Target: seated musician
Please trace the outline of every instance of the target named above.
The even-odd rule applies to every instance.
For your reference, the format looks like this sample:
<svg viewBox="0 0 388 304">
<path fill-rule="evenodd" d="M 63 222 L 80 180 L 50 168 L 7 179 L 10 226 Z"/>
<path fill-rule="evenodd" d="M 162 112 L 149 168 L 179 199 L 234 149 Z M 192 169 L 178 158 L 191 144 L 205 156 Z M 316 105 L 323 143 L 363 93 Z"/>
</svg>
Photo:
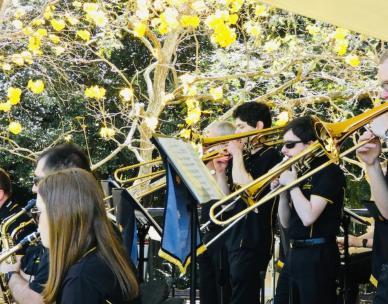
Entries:
<svg viewBox="0 0 388 304">
<path fill-rule="evenodd" d="M 130 266 L 123 247 L 117 239 L 106 214 L 102 190 L 92 174 L 84 170 L 72 168 L 48 175 L 38 185 L 37 207 L 40 213 L 39 228 L 43 245 L 49 249 L 49 258 L 50 262 L 48 282 L 45 286 L 42 294 L 45 302 L 50 303 L 65 304 L 86 303 L 93 304 L 109 302 L 114 303 L 135 303 L 131 301 L 138 296 L 139 288 L 135 274 Z"/>
<path fill-rule="evenodd" d="M 375 219 L 375 228 L 373 244 L 372 269 L 372 282 L 377 288 L 376 296 L 374 300 L 374 304 L 388 303 L 388 243 L 387 239 L 388 231 L 388 174 L 384 174 L 379 159 L 379 157 L 382 151 L 381 146 L 381 139 L 388 145 L 388 113 L 385 113 L 373 120 L 370 125 L 372 130 L 364 133 L 359 139 L 360 141 L 369 140 L 369 142 L 357 150 L 357 156 L 361 162 L 363 162 L 371 189 L 372 197 L 380 214 Z M 382 100 L 388 100 L 388 51 L 385 51 L 380 58 L 380 62 L 378 68 L 378 76 L 381 83 L 382 90 L 380 95 Z"/>
<path fill-rule="evenodd" d="M 4 273 L 10 272 L 13 274 L 9 278 L 9 287 L 16 302 L 20 304 L 39 304 L 43 303 L 43 299 L 40 293 L 43 291 L 43 285 L 47 282 L 49 269 L 48 256 L 48 251 L 40 244 L 37 246 L 32 246 L 28 248 L 26 254 L 21 261 L 21 265 L 17 263 L 14 265 L 3 263 L 0 266 L 0 271 Z M 34 182 L 32 190 L 36 193 L 38 182 L 48 174 L 66 168 L 82 168 L 90 171 L 90 167 L 88 158 L 78 146 L 71 144 L 63 144 L 45 151 L 39 156 L 35 173 Z"/>
<path fill-rule="evenodd" d="M 16 202 L 11 199 L 12 195 L 12 187 L 10 178 L 7 172 L 0 167 L 0 224 L 7 218 L 19 212 L 23 206 Z M 13 235 L 12 241 L 14 245 L 24 238 L 24 237 L 33 232 L 36 231 L 36 225 L 32 218 L 25 214 L 15 219 L 6 231 L 10 236 Z M 3 244 L 0 244 L 0 250 L 3 246 Z"/>
<path fill-rule="evenodd" d="M 230 297 L 230 291 L 227 255 L 224 238 L 220 238 L 201 255 L 198 257 L 200 281 L 199 283 L 200 291 L 200 298 L 201 304 L 214 304 L 221 303 L 225 304 L 229 303 Z M 212 159 L 206 163 L 208 169 L 220 186 L 225 194 L 229 194 L 229 187 L 223 187 L 226 183 L 226 178 L 225 170 L 228 164 L 230 157 L 227 153 L 223 156 Z M 207 127 L 204 131 L 204 136 L 209 137 L 214 137 L 233 134 L 235 130 L 234 125 L 228 122 L 222 121 L 220 122 L 214 122 Z M 216 236 L 222 231 L 222 227 L 214 224 L 211 224 L 206 227 L 202 240 L 206 243 Z M 204 224 L 209 221 L 210 204 L 204 204 L 201 209 L 201 223 Z M 221 150 L 224 146 L 221 144 L 211 148 L 213 150 Z M 223 154 L 223 151 L 218 154 Z"/>
<path fill-rule="evenodd" d="M 319 304 L 336 303 L 336 280 L 340 263 L 339 251 L 336 242 L 336 235 L 338 234 L 343 206 L 345 179 L 344 175 L 338 165 L 331 164 L 280 195 L 279 208 L 278 212 L 281 225 L 285 228 L 290 241 L 291 248 L 288 252 L 285 264 L 279 277 L 274 304 L 288 303 L 292 296 L 293 303 L 310 304 Z M 311 117 L 301 117 L 293 120 L 285 128 L 283 138 L 285 142 L 281 153 L 290 158 L 307 149 L 316 139 Z M 297 172 L 295 166 L 291 170 L 283 171 L 278 180 L 272 182 L 272 187 L 289 184 L 296 180 L 298 176 L 303 176 L 306 171 Z M 310 163 L 310 170 L 316 168 L 327 160 L 327 156 L 314 158 Z"/>
</svg>

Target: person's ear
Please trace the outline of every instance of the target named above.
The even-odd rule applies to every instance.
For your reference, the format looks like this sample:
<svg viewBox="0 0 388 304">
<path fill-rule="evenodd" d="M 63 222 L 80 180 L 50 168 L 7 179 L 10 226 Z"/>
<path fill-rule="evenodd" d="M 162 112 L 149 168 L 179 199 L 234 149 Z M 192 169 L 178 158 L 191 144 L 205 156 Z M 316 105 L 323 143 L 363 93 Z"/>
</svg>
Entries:
<svg viewBox="0 0 388 304">
<path fill-rule="evenodd" d="M 260 130 L 264 128 L 264 123 L 262 121 L 258 121 L 256 125 L 256 129 Z"/>
</svg>

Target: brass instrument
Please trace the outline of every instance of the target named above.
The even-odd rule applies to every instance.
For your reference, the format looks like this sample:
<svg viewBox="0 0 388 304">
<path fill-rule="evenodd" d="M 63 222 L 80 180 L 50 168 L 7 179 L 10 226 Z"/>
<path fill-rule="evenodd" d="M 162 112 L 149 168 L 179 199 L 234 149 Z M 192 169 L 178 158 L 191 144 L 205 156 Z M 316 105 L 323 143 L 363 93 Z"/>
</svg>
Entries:
<svg viewBox="0 0 388 304">
<path fill-rule="evenodd" d="M 297 155 L 278 165 L 262 176 L 234 192 L 212 205 L 210 209 L 210 218 L 215 224 L 223 226 L 228 225 L 233 225 L 251 211 L 257 208 L 288 189 L 300 183 L 300 182 L 333 163 L 338 163 L 340 159 L 354 151 L 367 142 L 362 142 L 340 153 L 340 148 L 347 137 L 378 116 L 388 111 L 388 102 L 381 105 L 345 121 L 337 123 L 329 123 L 321 121 L 317 118 L 313 119 L 316 133 L 318 139 L 312 143 L 309 147 Z M 307 167 L 313 158 L 323 155 L 328 155 L 328 161 L 313 170 L 309 171 L 290 184 L 276 188 L 256 202 L 257 198 L 264 189 L 276 178 L 283 172 L 290 169 L 294 165 L 298 164 Z M 229 201 L 234 198 L 236 200 L 241 197 L 248 204 L 247 208 L 226 220 L 222 221 L 218 219 L 222 212 L 216 214 L 216 210 Z"/>
<path fill-rule="evenodd" d="M 248 146 L 249 149 L 257 148 L 263 145 L 270 146 L 280 144 L 282 141 L 281 136 L 283 131 L 283 127 L 274 127 L 265 129 L 257 130 L 241 133 L 212 137 L 206 137 L 198 135 L 193 135 L 193 141 L 201 143 L 203 147 L 210 148 L 213 146 L 230 141 L 249 137 Z M 139 180 L 143 180 L 139 183 L 146 183 L 157 177 L 164 176 L 166 170 L 160 170 L 139 176 L 128 178 L 124 177 L 125 172 L 136 169 L 142 166 L 154 166 L 162 164 L 162 160 L 160 157 L 149 161 L 123 167 L 115 170 L 114 175 L 115 180 L 121 184 L 125 184 Z M 225 149 L 220 149 L 213 151 L 208 151 L 202 158 L 203 161 L 208 161 L 216 158 L 222 156 Z M 152 189 L 147 194 L 157 191 Z M 164 186 L 158 186 L 157 190 Z M 137 187 L 139 184 L 137 184 L 132 187 Z"/>
<path fill-rule="evenodd" d="M 38 242 L 40 240 L 40 236 L 39 232 L 33 232 L 25 237 L 16 245 L 9 249 L 1 251 L 0 256 L 0 263 L 7 259 L 8 258 L 12 255 L 16 254 L 17 251 L 21 250 L 24 246 Z"/>
<path fill-rule="evenodd" d="M 0 231 L 1 235 L 0 237 L 2 249 L 2 252 L 10 251 L 13 246 L 14 248 L 14 242 L 13 238 L 17 232 L 26 225 L 22 224 L 17 227 L 12 231 L 9 231 L 10 227 L 18 218 L 27 213 L 30 209 L 34 207 L 36 203 L 36 200 L 30 200 L 27 205 L 18 212 L 6 218 L 1 222 L 0 227 Z M 9 289 L 3 274 L 0 274 L 0 288 L 2 292 L 4 302 L 8 304 L 14 303 L 14 301 L 10 290 Z M 15 255 L 10 254 L 4 259 L 7 263 L 14 264 L 16 263 L 16 259 Z"/>
</svg>

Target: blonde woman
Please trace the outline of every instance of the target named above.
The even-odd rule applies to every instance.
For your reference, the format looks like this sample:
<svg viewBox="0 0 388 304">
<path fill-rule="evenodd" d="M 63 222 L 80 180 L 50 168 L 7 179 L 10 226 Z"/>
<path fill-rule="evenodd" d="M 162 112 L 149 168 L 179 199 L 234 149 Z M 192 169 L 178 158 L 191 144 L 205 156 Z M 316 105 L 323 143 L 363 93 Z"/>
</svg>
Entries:
<svg viewBox="0 0 388 304">
<path fill-rule="evenodd" d="M 91 304 L 96 303 L 134 303 L 139 293 L 139 289 L 135 274 L 129 265 L 123 249 L 115 236 L 111 225 L 108 221 L 103 201 L 103 194 L 95 178 L 87 171 L 80 169 L 66 169 L 47 176 L 39 183 L 37 202 L 37 207 L 40 213 L 39 226 L 43 245 L 49 249 L 49 256 L 50 264 L 48 281 L 42 295 L 46 303 L 64 303 L 68 304 L 83 303 Z"/>
</svg>

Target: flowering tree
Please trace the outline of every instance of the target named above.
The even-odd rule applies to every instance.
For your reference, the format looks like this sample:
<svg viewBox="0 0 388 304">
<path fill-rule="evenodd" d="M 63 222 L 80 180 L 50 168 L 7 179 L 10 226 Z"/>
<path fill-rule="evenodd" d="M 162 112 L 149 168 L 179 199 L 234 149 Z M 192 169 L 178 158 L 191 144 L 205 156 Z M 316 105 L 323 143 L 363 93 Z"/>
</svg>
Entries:
<svg viewBox="0 0 388 304">
<path fill-rule="evenodd" d="M 273 107 L 277 124 L 283 124 L 294 115 L 315 114 L 327 120 L 337 121 L 358 113 L 362 107 L 360 100 L 370 99 L 371 103 L 378 103 L 374 76 L 378 51 L 382 46 L 380 41 L 263 5 L 254 0 L 100 0 L 96 1 L 21 0 L 1 2 L 2 34 L 0 38 L 0 97 L 0 127 L 1 149 L 32 161 L 38 152 L 47 146 L 82 135 L 93 161 L 93 170 L 100 167 L 128 148 L 139 161 L 152 159 L 153 147 L 149 140 L 153 132 L 162 131 L 188 138 L 193 130 L 200 131 L 209 120 L 228 119 L 236 106 L 247 101 L 265 102 Z M 93 153 L 95 146 L 88 145 L 88 140 L 97 134 L 111 149 L 97 159 Z M 56 117 L 44 117 L 47 112 L 55 113 Z M 36 138 L 43 128 L 46 134 Z M 142 172 L 151 168 L 142 168 Z"/>
</svg>

